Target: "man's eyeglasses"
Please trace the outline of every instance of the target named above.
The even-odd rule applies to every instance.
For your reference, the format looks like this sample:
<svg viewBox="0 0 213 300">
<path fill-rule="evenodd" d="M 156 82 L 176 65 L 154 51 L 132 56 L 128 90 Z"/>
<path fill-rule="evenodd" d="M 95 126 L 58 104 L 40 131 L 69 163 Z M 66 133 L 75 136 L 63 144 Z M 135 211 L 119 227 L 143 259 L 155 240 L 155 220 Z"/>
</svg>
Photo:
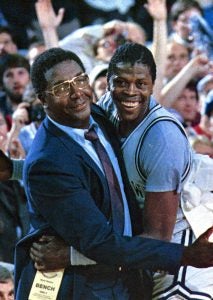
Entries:
<svg viewBox="0 0 213 300">
<path fill-rule="evenodd" d="M 71 87 L 71 84 L 74 88 L 78 89 L 82 89 L 85 88 L 89 86 L 89 78 L 87 74 L 84 73 L 80 75 L 75 77 L 70 80 L 65 81 L 59 84 L 54 85 L 51 90 L 46 91 L 47 93 L 51 93 L 52 94 L 56 97 L 64 97 L 69 95 Z"/>
</svg>

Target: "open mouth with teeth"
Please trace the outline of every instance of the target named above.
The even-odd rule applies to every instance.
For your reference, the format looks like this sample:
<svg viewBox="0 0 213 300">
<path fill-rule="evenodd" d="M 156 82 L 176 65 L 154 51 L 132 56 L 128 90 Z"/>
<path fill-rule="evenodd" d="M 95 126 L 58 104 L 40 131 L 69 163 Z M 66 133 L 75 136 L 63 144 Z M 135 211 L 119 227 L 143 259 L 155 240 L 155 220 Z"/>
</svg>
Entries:
<svg viewBox="0 0 213 300">
<path fill-rule="evenodd" d="M 141 104 L 141 101 L 121 101 L 120 103 L 123 107 L 130 108 L 134 108 Z"/>
</svg>

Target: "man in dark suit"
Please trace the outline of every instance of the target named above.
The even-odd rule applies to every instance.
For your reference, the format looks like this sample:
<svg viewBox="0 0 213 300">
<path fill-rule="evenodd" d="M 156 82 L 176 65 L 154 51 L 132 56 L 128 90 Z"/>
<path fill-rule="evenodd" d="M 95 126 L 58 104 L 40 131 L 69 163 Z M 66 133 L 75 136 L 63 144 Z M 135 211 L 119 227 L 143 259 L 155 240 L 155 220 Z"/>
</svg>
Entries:
<svg viewBox="0 0 213 300">
<path fill-rule="evenodd" d="M 29 294 L 36 271 L 33 262 L 29 256 L 29 250 L 32 243 L 44 234 L 58 235 L 71 247 L 92 260 L 93 265 L 86 263 L 84 267 L 76 265 L 66 268 L 62 280 L 57 299 L 137 299 L 139 292 L 133 295 L 131 288 L 133 280 L 135 290 L 137 286 L 137 268 L 154 270 L 162 269 L 173 273 L 177 271 L 181 264 L 188 264 L 196 266 L 200 264 L 207 266 L 212 265 L 212 247 L 206 240 L 210 231 L 192 246 L 185 248 L 181 245 L 174 244 L 132 235 L 139 232 L 135 228 L 131 228 L 130 216 L 134 218 L 134 204 L 127 206 L 127 199 L 130 192 L 123 173 L 123 181 L 120 175 L 121 162 L 120 167 L 116 158 L 120 161 L 117 143 L 112 129 L 103 115 L 100 109 L 95 106 L 91 117 L 91 111 L 92 91 L 82 63 L 74 53 L 57 48 L 53 48 L 40 55 L 33 64 L 31 73 L 33 86 L 47 113 L 47 117 L 42 124 L 39 129 L 25 163 L 24 172 L 24 182 L 28 200 L 31 219 L 32 231 L 17 245 L 16 254 L 16 299 L 28 299 Z M 118 182 L 121 187 L 124 228 L 122 234 L 115 231 L 114 226 L 117 221 L 113 217 L 112 200 L 110 196 L 110 185 L 104 173 L 104 169 L 91 141 L 85 140 L 85 134 L 93 127 L 108 154 L 118 177 Z M 195 260 L 199 255 L 199 263 Z M 135 224 L 141 225 L 136 220 Z"/>
</svg>

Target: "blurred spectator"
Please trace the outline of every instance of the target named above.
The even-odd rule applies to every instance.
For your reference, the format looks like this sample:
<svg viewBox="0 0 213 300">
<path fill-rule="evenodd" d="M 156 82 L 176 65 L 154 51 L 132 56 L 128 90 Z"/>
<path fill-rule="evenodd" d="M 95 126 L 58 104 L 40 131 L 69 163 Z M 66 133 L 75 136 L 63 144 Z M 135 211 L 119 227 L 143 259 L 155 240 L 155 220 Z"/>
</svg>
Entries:
<svg viewBox="0 0 213 300">
<path fill-rule="evenodd" d="M 106 76 L 108 68 L 108 64 L 102 64 L 95 66 L 89 74 L 91 88 L 92 86 L 94 93 L 94 98 L 93 102 L 97 102 L 100 97 L 106 92 L 107 88 L 107 81 Z"/>
<path fill-rule="evenodd" d="M 9 27 L 4 26 L 0 26 L 0 57 L 4 54 L 9 53 L 11 54 L 19 52 L 16 44 L 15 39 L 12 32 Z"/>
<path fill-rule="evenodd" d="M 84 63 L 88 73 L 90 72 L 94 66 L 98 63 L 108 62 L 114 53 L 118 46 L 128 41 L 133 41 L 144 44 L 146 39 L 145 33 L 142 27 L 136 23 L 130 22 L 123 22 L 119 20 L 114 20 L 101 25 L 94 25 L 85 27 L 80 29 L 69 35 L 59 42 L 59 46 L 64 49 L 71 50 L 78 54 Z M 49 41 L 47 45 L 50 45 Z"/>
<path fill-rule="evenodd" d="M 23 102 L 16 111 L 13 116 L 13 119 L 14 123 L 18 123 L 22 122 L 20 126 L 17 124 L 18 129 L 19 127 L 18 133 L 18 137 L 24 149 L 26 155 L 30 149 L 32 143 L 36 133 L 41 123 L 45 117 L 46 115 L 43 106 L 41 102 L 37 97 L 31 84 L 29 84 L 26 88 L 24 93 L 23 96 Z M 27 117 L 25 114 L 27 111 Z M 23 109 L 25 112 L 22 113 Z M 28 104 L 27 106 L 24 104 Z M 24 119 L 23 117 L 24 114 Z"/>
<path fill-rule="evenodd" d="M 173 39 L 180 43 L 182 43 L 188 46 L 189 47 L 193 47 L 192 44 L 193 40 L 192 40 L 190 23 L 189 22 L 191 16 L 197 14 L 202 16 L 203 12 L 201 7 L 197 1 L 193 0 L 178 0 L 172 5 L 170 13 L 170 18 L 172 31 L 172 35 Z"/>
<path fill-rule="evenodd" d="M 17 107 L 17 106 L 22 100 L 23 93 L 27 84 L 30 82 L 30 66 L 28 60 L 22 56 L 17 54 L 7 54 L 0 58 L 0 84 L 3 88 L 4 94 L 0 96 L 0 107 L 11 124 L 11 116 Z"/>
<path fill-rule="evenodd" d="M 0 265 L 0 300 L 14 300 L 14 279 L 12 273 L 6 268 Z"/>
<path fill-rule="evenodd" d="M 3 152 L 8 154 L 9 155 L 14 158 L 24 158 L 25 156 L 25 154 L 20 142 L 18 139 L 18 136 L 14 136 L 12 128 L 9 132 L 8 127 L 9 127 L 5 117 L 2 111 L 0 109 L 0 148 Z"/>
<path fill-rule="evenodd" d="M 116 20 L 117 21 L 112 21 L 107 23 L 103 25 L 104 35 L 99 39 L 98 39 L 94 45 L 94 55 L 97 60 L 100 60 L 108 63 L 117 48 L 121 45 L 127 41 L 137 42 L 145 45 L 146 37 L 145 33 L 142 27 L 138 24 L 131 22 L 123 22 Z"/>
<path fill-rule="evenodd" d="M 12 125 L 10 130 L 7 134 L 7 149 L 12 157 L 11 149 L 12 151 L 16 146 L 19 153 L 19 158 L 24 158 L 28 152 L 30 148 L 38 128 L 46 115 L 42 104 L 36 95 L 32 86 L 30 82 L 26 87 L 23 96 L 23 102 L 18 105 L 16 109 L 12 115 Z M 18 145 L 14 145 L 14 141 L 18 142 Z"/>
<path fill-rule="evenodd" d="M 199 81 L 197 85 L 197 89 L 199 94 L 200 104 L 201 108 L 200 106 L 201 113 L 203 113 L 205 108 L 206 98 L 208 94 L 212 89 L 213 91 L 213 74 L 211 73 L 209 73 L 201 79 Z"/>
<path fill-rule="evenodd" d="M 200 5 L 197 1 L 193 0 L 179 0 L 174 3 L 171 9 L 171 16 L 173 32 L 172 35 L 173 39 L 188 46 L 196 54 L 201 53 L 205 53 L 209 58 L 213 59 L 213 32 L 211 28 L 207 22 L 203 17 L 203 11 Z"/>
<path fill-rule="evenodd" d="M 194 57 L 188 61 L 188 63 L 184 66 L 182 68 L 162 89 L 160 93 L 159 100 L 159 102 L 163 105 L 167 107 L 171 107 L 172 106 L 174 101 L 180 96 L 183 90 L 189 82 L 193 80 L 197 81 L 208 74 L 212 72 L 213 68 L 213 62 L 209 60 L 207 56 L 203 54 L 201 54 Z"/>
<path fill-rule="evenodd" d="M 4 182 L 0 182 L 0 261 L 11 263 L 14 263 L 14 251 L 16 242 L 22 237 L 26 234 L 29 228 L 29 218 L 26 206 L 26 199 L 25 194 L 23 189 L 20 185 L 18 181 L 6 181 Z M 0 111 L 0 149 L 6 152 L 10 152 L 7 147 L 7 131 L 8 133 L 6 122 L 2 113 Z"/>
<path fill-rule="evenodd" d="M 34 1 L 32 0 L 24 1 L 20 0 L 16 0 L 15 2 L 12 0 L 1 0 L 0 3 L 0 9 L 1 9 L 4 16 L 7 21 L 13 32 L 17 37 L 17 43 L 18 49 L 27 49 L 29 42 L 28 32 L 29 32 L 31 22 L 33 18 Z"/>
<path fill-rule="evenodd" d="M 197 136 L 189 137 L 189 141 L 192 147 L 195 151 L 197 153 L 207 155 L 213 158 L 213 142 L 209 140 L 206 136 L 200 135 L 195 135 Z"/>
<path fill-rule="evenodd" d="M 196 82 L 192 81 L 190 81 L 183 90 L 181 94 L 178 98 L 174 100 L 172 105 L 171 108 L 175 110 L 180 116 L 179 120 L 181 121 L 184 126 L 185 127 L 189 127 L 194 126 L 194 125 L 199 123 L 200 119 L 199 106 L 199 102 L 198 93 L 196 87 Z M 172 109 L 171 112 L 173 112 Z"/>
<path fill-rule="evenodd" d="M 194 129 L 197 134 L 206 136 L 209 140 L 213 141 L 213 90 L 211 90 L 208 94 L 205 101 L 204 109 L 203 114 L 202 114 L 200 123 L 196 126 L 195 125 Z"/>
<path fill-rule="evenodd" d="M 167 48 L 166 59 L 164 79 L 164 83 L 166 83 L 176 76 L 189 61 L 190 59 L 190 52 L 188 48 L 184 45 L 173 40 L 169 40 L 166 47 Z"/>
<path fill-rule="evenodd" d="M 191 37 L 193 44 L 193 50 L 192 55 L 196 55 L 198 53 L 202 53 L 206 54 L 209 58 L 211 60 L 213 60 L 213 31 L 209 26 L 205 20 L 199 15 L 195 15 L 190 18 L 191 36 Z"/>
<path fill-rule="evenodd" d="M 37 42 L 35 42 L 31 44 L 30 45 L 27 52 L 27 58 L 29 61 L 29 62 L 31 66 L 37 56 L 43 52 L 45 51 L 46 47 L 43 41 Z"/>
<path fill-rule="evenodd" d="M 95 60 L 105 62 L 109 62 L 109 61 L 114 53 L 118 46 L 122 44 L 126 41 L 126 37 L 122 34 L 112 33 L 113 34 L 109 34 L 99 39 L 94 45 L 94 54 Z"/>
</svg>

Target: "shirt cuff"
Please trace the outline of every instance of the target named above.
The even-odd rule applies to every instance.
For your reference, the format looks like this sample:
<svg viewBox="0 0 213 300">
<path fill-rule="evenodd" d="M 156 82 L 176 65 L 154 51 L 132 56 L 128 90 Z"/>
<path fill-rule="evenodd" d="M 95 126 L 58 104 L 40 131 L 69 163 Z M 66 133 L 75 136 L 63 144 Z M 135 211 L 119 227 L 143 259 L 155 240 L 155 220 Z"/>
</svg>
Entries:
<svg viewBox="0 0 213 300">
<path fill-rule="evenodd" d="M 70 249 L 70 259 L 71 265 L 76 266 L 82 265 L 85 266 L 90 265 L 94 265 L 97 263 L 93 260 L 88 258 L 82 254 L 81 253 L 71 246 Z"/>
</svg>

